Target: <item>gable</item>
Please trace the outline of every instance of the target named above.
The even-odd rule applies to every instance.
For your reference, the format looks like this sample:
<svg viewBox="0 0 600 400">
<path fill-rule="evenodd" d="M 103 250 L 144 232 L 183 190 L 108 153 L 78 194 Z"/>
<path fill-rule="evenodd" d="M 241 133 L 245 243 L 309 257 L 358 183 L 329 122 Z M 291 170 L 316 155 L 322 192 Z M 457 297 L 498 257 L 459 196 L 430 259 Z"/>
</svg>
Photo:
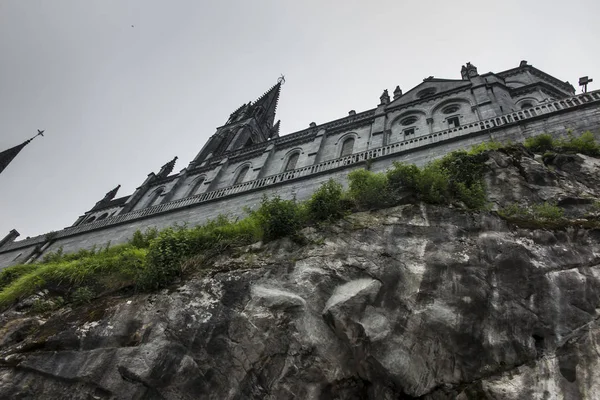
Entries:
<svg viewBox="0 0 600 400">
<path fill-rule="evenodd" d="M 463 80 L 452 80 L 438 79 L 432 78 L 434 79 L 428 79 L 423 82 L 402 95 L 401 97 L 391 102 L 387 107 L 392 107 L 417 101 L 436 97 L 441 94 L 464 88 L 471 86 L 471 82 Z"/>
</svg>

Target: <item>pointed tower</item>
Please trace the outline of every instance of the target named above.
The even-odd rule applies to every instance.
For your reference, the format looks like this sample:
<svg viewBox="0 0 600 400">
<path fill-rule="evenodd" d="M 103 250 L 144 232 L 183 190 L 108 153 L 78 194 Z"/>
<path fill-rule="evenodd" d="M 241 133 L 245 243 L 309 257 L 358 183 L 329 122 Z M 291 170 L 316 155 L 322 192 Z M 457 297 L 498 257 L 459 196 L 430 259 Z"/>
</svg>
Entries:
<svg viewBox="0 0 600 400">
<path fill-rule="evenodd" d="M 38 134 L 19 145 L 15 146 L 4 151 L 0 152 L 0 174 L 20 152 L 25 146 L 38 136 L 43 136 L 43 131 L 38 130 Z"/>
<path fill-rule="evenodd" d="M 158 179 L 162 179 L 167 177 L 172 171 L 178 158 L 177 155 L 176 157 L 161 167 L 161 169 L 157 175 Z"/>
<path fill-rule="evenodd" d="M 278 82 L 255 101 L 244 104 L 234 111 L 224 125 L 218 128 L 216 133 L 212 136 L 188 167 L 190 169 L 221 159 L 230 152 L 258 143 L 264 142 L 279 136 L 279 122 L 275 124 L 275 117 L 282 84 L 280 79 Z"/>
</svg>

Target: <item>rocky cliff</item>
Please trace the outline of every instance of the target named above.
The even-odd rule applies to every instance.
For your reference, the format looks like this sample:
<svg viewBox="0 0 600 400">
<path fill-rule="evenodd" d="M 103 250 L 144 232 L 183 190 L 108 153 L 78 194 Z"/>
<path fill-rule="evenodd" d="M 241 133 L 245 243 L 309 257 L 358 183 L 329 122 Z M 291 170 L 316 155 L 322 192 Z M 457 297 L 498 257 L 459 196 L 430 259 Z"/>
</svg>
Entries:
<svg viewBox="0 0 600 400">
<path fill-rule="evenodd" d="M 0 398 L 27 399 L 516 399 L 597 399 L 600 395 L 600 231 L 597 227 L 597 200 L 600 196 L 599 160 L 581 155 L 538 156 L 522 151 L 490 152 L 486 172 L 487 195 L 496 210 L 518 201 L 523 205 L 551 201 L 565 209 L 565 218 L 547 223 L 501 218 L 495 211 L 468 212 L 456 207 L 409 204 L 383 210 L 353 214 L 332 225 L 303 229 L 304 243 L 287 239 L 235 249 L 214 259 L 211 270 L 156 294 L 123 293 L 98 299 L 89 305 L 36 315 L 18 305 L 0 315 Z"/>
</svg>

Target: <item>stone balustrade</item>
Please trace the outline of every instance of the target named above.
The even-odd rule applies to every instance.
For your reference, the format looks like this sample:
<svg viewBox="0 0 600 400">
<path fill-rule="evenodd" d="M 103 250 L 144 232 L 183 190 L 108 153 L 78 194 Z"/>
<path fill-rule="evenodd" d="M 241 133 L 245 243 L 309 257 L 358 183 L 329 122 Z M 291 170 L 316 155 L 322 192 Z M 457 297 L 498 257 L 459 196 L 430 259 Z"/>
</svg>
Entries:
<svg viewBox="0 0 600 400">
<path fill-rule="evenodd" d="M 347 167 L 351 165 L 373 159 L 411 151 L 413 149 L 466 136 L 473 133 L 505 126 L 541 116 L 574 108 L 584 104 L 600 102 L 600 91 L 594 91 L 559 100 L 539 104 L 533 107 L 492 118 L 467 124 L 453 128 L 393 143 L 388 145 L 286 172 L 181 199 L 139 210 L 107 218 L 103 220 L 68 228 L 52 233 L 52 238 L 57 239 L 136 220 L 182 208 L 217 200 L 249 191 L 258 190 L 292 180 L 300 179 L 333 170 Z M 49 235 L 40 235 L 31 238 L 6 244 L 0 248 L 0 252 L 4 252 L 47 242 Z"/>
</svg>

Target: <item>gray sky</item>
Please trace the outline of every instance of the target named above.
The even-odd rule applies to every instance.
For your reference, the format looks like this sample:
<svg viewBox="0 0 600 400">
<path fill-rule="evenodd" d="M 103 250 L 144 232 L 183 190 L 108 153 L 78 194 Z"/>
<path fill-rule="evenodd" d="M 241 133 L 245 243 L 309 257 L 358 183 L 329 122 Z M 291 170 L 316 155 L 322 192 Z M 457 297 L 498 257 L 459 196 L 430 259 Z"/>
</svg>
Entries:
<svg viewBox="0 0 600 400">
<path fill-rule="evenodd" d="M 392 91 L 398 84 L 405 92 L 428 76 L 459 79 L 461 65 L 470 60 L 483 73 L 516 67 L 521 59 L 550 74 L 575 84 L 582 74 L 596 78 L 590 89 L 600 88 L 598 41 L 600 37 L 600 0 L 547 1 L 448 1 L 260 0 L 224 0 L 211 2 L 195 0 L 0 0 L 0 151 L 18 144 L 35 134 L 37 128 L 46 129 L 47 136 L 34 140 L 0 176 L 0 238 L 14 227 L 25 237 L 67 227 L 119 183 L 122 187 L 119 196 L 131 193 L 151 173 L 176 155 L 180 157 L 174 171 L 182 170 L 235 108 L 263 94 L 282 72 L 286 77 L 278 109 L 284 135 L 307 127 L 311 121 L 322 123 L 347 115 L 348 110 L 362 111 L 376 106 L 383 88 Z"/>
</svg>

